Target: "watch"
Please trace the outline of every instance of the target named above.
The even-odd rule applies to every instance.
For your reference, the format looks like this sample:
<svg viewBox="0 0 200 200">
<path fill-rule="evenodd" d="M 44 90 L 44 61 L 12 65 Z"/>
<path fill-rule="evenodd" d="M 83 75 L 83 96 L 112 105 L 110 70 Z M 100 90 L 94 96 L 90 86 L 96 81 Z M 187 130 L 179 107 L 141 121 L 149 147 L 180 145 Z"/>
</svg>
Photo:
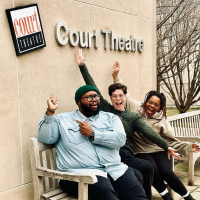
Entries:
<svg viewBox="0 0 200 200">
<path fill-rule="evenodd" d="M 95 133 L 93 129 L 90 134 L 90 139 L 94 140 L 94 135 Z"/>
</svg>

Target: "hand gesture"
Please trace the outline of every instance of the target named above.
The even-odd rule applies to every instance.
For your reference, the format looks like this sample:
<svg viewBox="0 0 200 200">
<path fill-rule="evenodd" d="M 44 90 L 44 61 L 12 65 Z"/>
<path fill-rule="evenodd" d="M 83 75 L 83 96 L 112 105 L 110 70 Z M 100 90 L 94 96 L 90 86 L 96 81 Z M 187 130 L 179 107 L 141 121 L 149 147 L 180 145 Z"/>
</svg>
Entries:
<svg viewBox="0 0 200 200">
<path fill-rule="evenodd" d="M 90 137 L 90 134 L 93 129 L 92 128 L 89 123 L 88 123 L 85 121 L 83 122 L 79 120 L 75 120 L 79 123 L 80 123 L 79 127 L 79 131 L 82 135 L 86 137 Z"/>
<path fill-rule="evenodd" d="M 54 93 L 52 93 L 50 99 L 47 100 L 48 109 L 54 111 L 58 108 L 58 100 L 54 95 Z"/>
<path fill-rule="evenodd" d="M 181 157 L 177 154 L 173 152 L 178 150 L 176 150 L 170 147 L 168 147 L 168 153 L 167 151 L 169 161 L 170 159 L 170 155 L 171 155 L 175 158 L 179 158 Z"/>
<path fill-rule="evenodd" d="M 78 65 L 79 66 L 83 65 L 85 62 L 85 60 L 87 55 L 86 53 L 83 57 L 81 52 L 82 50 L 83 49 L 79 49 L 76 53 L 76 61 Z"/>
<path fill-rule="evenodd" d="M 117 61 L 113 64 L 112 73 L 113 78 L 115 81 L 118 77 L 118 74 L 120 70 L 120 66 L 118 61 Z"/>
<path fill-rule="evenodd" d="M 199 152 L 200 150 L 200 146 L 198 144 L 194 143 L 192 143 L 192 151 L 195 152 Z"/>
</svg>

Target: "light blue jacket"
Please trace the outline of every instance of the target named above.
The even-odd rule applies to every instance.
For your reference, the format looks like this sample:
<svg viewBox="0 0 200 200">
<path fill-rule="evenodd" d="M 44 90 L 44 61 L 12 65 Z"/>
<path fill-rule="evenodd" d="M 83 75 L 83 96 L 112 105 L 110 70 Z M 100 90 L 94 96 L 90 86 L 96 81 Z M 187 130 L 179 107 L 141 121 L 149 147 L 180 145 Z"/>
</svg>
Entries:
<svg viewBox="0 0 200 200">
<path fill-rule="evenodd" d="M 60 171 L 64 171 L 73 173 L 88 174 L 93 174 L 102 176 L 107 177 L 107 173 L 115 180 L 124 174 L 127 169 L 127 166 L 121 162 L 121 159 L 119 155 L 119 148 L 124 146 L 126 139 L 126 135 L 121 121 L 118 116 L 111 113 L 100 111 L 98 115 L 92 116 L 88 118 L 83 115 L 79 110 L 68 113 L 63 113 L 56 116 L 47 116 L 46 113 L 38 125 L 37 136 L 38 140 L 43 143 L 50 144 L 55 144 L 56 150 L 56 155 L 57 169 Z M 84 136 L 79 132 L 79 123 L 75 121 L 77 119 L 83 121 L 87 121 L 95 132 L 94 140 Z"/>
</svg>

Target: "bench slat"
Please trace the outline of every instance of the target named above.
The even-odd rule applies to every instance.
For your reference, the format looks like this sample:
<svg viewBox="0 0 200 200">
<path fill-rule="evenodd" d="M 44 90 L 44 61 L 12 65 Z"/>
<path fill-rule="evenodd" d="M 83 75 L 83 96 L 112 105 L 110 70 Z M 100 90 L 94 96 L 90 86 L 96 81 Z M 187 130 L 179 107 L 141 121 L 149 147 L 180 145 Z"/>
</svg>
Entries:
<svg viewBox="0 0 200 200">
<path fill-rule="evenodd" d="M 186 128 L 187 132 L 186 136 L 188 137 L 192 135 L 191 134 L 190 123 L 189 118 L 186 118 L 186 125 L 187 123 Z"/>
<path fill-rule="evenodd" d="M 186 112 L 188 113 L 179 114 L 167 117 L 168 121 L 171 121 L 184 118 L 196 115 L 200 115 L 200 110 L 196 110 L 198 111 Z"/>
<path fill-rule="evenodd" d="M 43 197 L 48 198 L 59 194 L 63 193 L 63 191 L 60 187 L 59 189 L 56 189 L 46 193 L 42 194 Z"/>
<path fill-rule="evenodd" d="M 186 134 L 184 133 L 185 129 L 184 131 L 184 127 L 183 123 L 184 125 L 184 120 L 182 119 L 180 119 L 181 132 L 181 136 L 182 135 Z"/>
<path fill-rule="evenodd" d="M 200 137 L 192 137 L 182 136 L 182 137 L 180 136 L 176 136 L 176 138 L 182 141 L 195 142 L 200 143 Z"/>
<path fill-rule="evenodd" d="M 191 118 L 187 118 L 189 119 L 189 125 L 190 135 L 188 136 L 193 136 L 193 132 L 192 127 Z"/>
<path fill-rule="evenodd" d="M 195 129 L 194 128 L 195 122 L 194 118 L 196 116 L 194 116 L 192 117 L 191 118 L 192 124 L 192 128 L 193 136 L 195 136 Z"/>
<path fill-rule="evenodd" d="M 68 197 L 68 199 L 75 198 L 71 196 L 64 192 L 56 196 L 48 198 L 50 199 L 48 200 L 60 200 L 64 198 L 64 197 Z"/>
<path fill-rule="evenodd" d="M 199 124 L 200 120 L 200 115 L 198 115 L 197 117 L 197 121 L 196 125 L 197 123 L 198 135 L 200 135 L 200 122 Z"/>
<path fill-rule="evenodd" d="M 53 150 L 54 149 L 51 149 L 49 150 L 50 154 L 50 166 L 52 170 L 56 170 L 55 163 L 54 155 Z M 53 188 L 56 188 L 57 184 L 56 180 L 52 178 L 53 186 Z"/>
<path fill-rule="evenodd" d="M 181 133 L 180 128 L 179 120 L 177 120 L 176 123 L 177 133 Z"/>
<path fill-rule="evenodd" d="M 184 123 L 183 122 L 184 128 L 184 135 L 187 135 L 188 132 L 186 126 L 186 119 L 183 119 Z"/>
<path fill-rule="evenodd" d="M 196 116 L 198 115 L 194 116 L 195 120 L 194 126 L 195 130 L 195 135 L 199 134 L 198 133 L 198 129 L 197 131 L 198 126 L 197 119 L 198 116 Z"/>
<path fill-rule="evenodd" d="M 173 121 L 173 125 L 175 134 L 176 136 L 177 134 L 176 121 L 177 120 Z"/>
<path fill-rule="evenodd" d="M 44 168 L 49 168 L 47 166 L 47 162 L 46 151 L 42 151 L 42 163 Z M 50 190 L 49 183 L 49 178 L 47 177 L 43 178 L 45 179 L 45 185 L 46 191 L 49 191 Z"/>
</svg>

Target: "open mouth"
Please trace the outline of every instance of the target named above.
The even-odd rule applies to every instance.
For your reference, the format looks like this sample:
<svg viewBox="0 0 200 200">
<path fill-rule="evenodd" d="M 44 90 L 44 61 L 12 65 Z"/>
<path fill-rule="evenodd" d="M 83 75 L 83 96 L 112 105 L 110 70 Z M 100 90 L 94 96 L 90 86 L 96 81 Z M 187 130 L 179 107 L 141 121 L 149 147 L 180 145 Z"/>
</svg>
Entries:
<svg viewBox="0 0 200 200">
<path fill-rule="evenodd" d="M 116 104 L 116 106 L 121 106 L 122 104 L 122 102 L 118 102 L 114 104 Z"/>
<path fill-rule="evenodd" d="M 90 107 L 93 108 L 97 108 L 97 104 L 91 104 Z"/>
<path fill-rule="evenodd" d="M 148 113 L 154 113 L 154 109 L 150 108 L 148 108 L 147 112 L 148 110 Z"/>
</svg>

